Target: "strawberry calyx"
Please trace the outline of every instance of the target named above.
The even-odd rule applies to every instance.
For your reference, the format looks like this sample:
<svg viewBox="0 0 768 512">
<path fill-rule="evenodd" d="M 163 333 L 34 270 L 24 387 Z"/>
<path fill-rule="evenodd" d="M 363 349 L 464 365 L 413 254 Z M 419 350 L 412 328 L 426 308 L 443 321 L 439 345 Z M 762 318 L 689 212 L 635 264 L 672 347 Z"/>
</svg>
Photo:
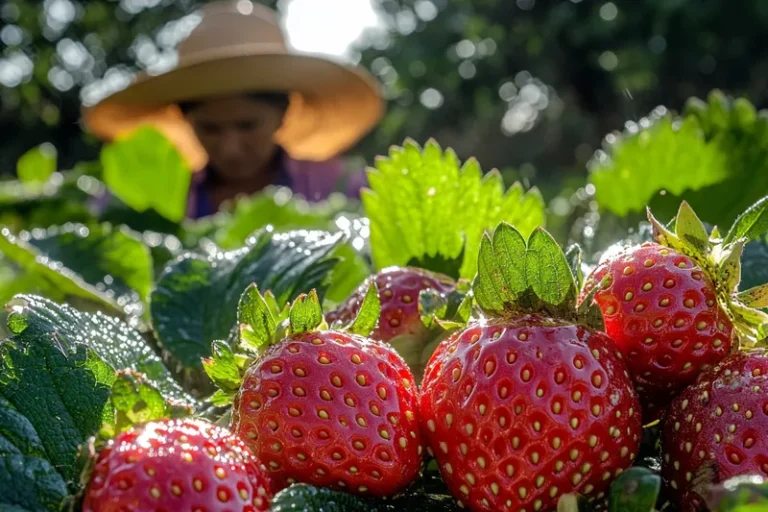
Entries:
<svg viewBox="0 0 768 512">
<path fill-rule="evenodd" d="M 376 282 L 371 282 L 356 317 L 346 324 L 338 322 L 330 326 L 324 316 L 317 292 L 314 288 L 308 293 L 299 295 L 293 302 L 280 307 L 269 290 L 262 295 L 255 284 L 249 285 L 241 296 L 238 306 L 237 319 L 237 335 L 233 341 L 216 340 L 212 342 L 212 357 L 202 359 L 203 369 L 219 389 L 208 399 L 213 406 L 222 406 L 231 404 L 242 382 L 246 369 L 271 346 L 292 335 L 330 329 L 367 336 L 373 332 L 379 319 L 381 308 Z"/>
<path fill-rule="evenodd" d="M 741 277 L 741 256 L 745 245 L 749 240 L 749 236 L 740 236 L 738 226 L 743 216 L 738 219 L 727 235 L 723 237 L 716 226 L 709 232 L 688 203 L 683 201 L 674 220 L 674 226 L 667 227 L 657 220 L 647 208 L 647 215 L 653 229 L 653 234 L 658 243 L 687 256 L 705 272 L 714 284 L 718 302 L 720 306 L 733 322 L 736 329 L 736 337 L 734 347 L 750 347 L 765 341 L 768 331 L 768 314 L 758 308 L 768 307 L 768 284 L 758 286 L 749 290 L 739 293 L 738 288 Z"/>
<path fill-rule="evenodd" d="M 492 235 L 486 233 L 481 242 L 478 264 L 478 273 L 473 283 L 472 292 L 476 303 L 485 315 L 494 317 L 511 318 L 532 314 L 584 324 L 593 328 L 602 328 L 602 317 L 598 308 L 592 300 L 586 300 L 577 306 L 578 292 L 582 278 L 581 265 L 581 249 L 575 245 L 570 247 L 566 254 L 550 234 L 542 227 L 535 229 L 527 241 L 518 230 L 508 223 L 503 222 L 497 226 Z"/>
</svg>

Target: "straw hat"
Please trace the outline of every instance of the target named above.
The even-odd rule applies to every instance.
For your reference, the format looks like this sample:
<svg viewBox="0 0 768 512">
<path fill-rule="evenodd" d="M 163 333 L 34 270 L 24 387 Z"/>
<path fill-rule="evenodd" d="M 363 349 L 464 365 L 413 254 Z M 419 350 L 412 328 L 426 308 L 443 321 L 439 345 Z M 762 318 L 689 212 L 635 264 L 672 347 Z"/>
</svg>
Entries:
<svg viewBox="0 0 768 512">
<path fill-rule="evenodd" d="M 246 0 L 229 0 L 210 3 L 201 9 L 201 22 L 178 47 L 178 64 L 168 72 L 156 75 L 142 74 L 128 87 L 83 110 L 84 123 L 87 130 L 106 140 L 118 139 L 141 125 L 150 124 L 161 130 L 184 154 L 193 169 L 198 170 L 207 163 L 207 156 L 176 103 L 232 94 L 255 92 L 290 92 L 290 104 L 283 124 L 274 138 L 293 158 L 305 160 L 324 160 L 335 156 L 351 146 L 372 129 L 382 116 L 384 107 L 378 83 L 366 70 L 346 66 L 325 58 L 294 53 L 288 49 L 274 11 Z"/>
</svg>

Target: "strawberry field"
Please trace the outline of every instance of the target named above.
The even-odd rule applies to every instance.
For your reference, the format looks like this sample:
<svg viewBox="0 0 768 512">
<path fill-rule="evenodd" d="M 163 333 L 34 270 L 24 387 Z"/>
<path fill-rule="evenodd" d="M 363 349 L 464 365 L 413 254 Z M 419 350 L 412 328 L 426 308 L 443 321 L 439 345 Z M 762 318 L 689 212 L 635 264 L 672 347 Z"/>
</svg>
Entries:
<svg viewBox="0 0 768 512">
<path fill-rule="evenodd" d="M 190 173 L 169 143 L 149 129 L 104 147 L 99 160 L 60 170 L 50 146 L 29 151 L 18 163 L 18 180 L 0 182 L 0 295 L 5 305 L 0 351 L 0 511 L 445 511 L 566 512 L 601 511 L 756 512 L 768 509 L 768 356 L 765 352 L 768 299 L 768 117 L 746 101 L 713 92 L 706 100 L 692 98 L 681 113 L 659 108 L 620 133 L 610 133 L 590 162 L 588 185 L 557 200 L 568 204 L 566 216 L 544 200 L 535 183 L 508 183 L 473 159 L 463 160 L 433 141 L 400 141 L 368 167 L 368 184 L 359 202 L 337 198 L 311 204 L 279 187 L 239 200 L 217 215 L 194 221 L 183 218 Z M 106 209 L 94 207 L 106 191 L 114 199 Z"/>
</svg>

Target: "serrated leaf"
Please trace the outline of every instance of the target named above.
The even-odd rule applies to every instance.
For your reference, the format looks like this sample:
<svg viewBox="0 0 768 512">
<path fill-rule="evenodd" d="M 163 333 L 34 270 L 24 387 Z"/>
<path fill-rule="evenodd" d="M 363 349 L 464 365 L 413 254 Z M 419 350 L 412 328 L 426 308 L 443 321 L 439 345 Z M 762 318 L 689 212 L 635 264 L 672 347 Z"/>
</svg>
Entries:
<svg viewBox="0 0 768 512">
<path fill-rule="evenodd" d="M 293 333 L 303 333 L 313 331 L 323 322 L 323 313 L 316 290 L 312 289 L 308 294 L 302 294 L 292 303 L 289 316 L 291 331 Z"/>
<path fill-rule="evenodd" d="M 730 310 L 734 317 L 735 322 L 739 328 L 754 339 L 741 341 L 748 341 L 752 343 L 765 339 L 768 334 L 768 314 L 761 310 L 752 308 L 734 301 L 729 304 Z"/>
<path fill-rule="evenodd" d="M 460 278 L 461 270 L 465 256 L 465 248 L 466 244 L 462 244 L 462 249 L 458 256 L 450 258 L 440 254 L 434 256 L 414 257 L 405 264 L 406 267 L 413 267 L 425 269 L 429 269 L 430 271 L 440 273 L 456 279 Z"/>
<path fill-rule="evenodd" d="M 257 351 L 270 343 L 275 333 L 276 325 L 276 316 L 280 313 L 277 308 L 277 304 L 273 294 L 269 293 L 270 303 L 259 293 L 258 287 L 254 284 L 250 284 L 239 299 L 237 321 L 240 328 L 239 332 L 241 345 Z"/>
<path fill-rule="evenodd" d="M 245 248 L 234 251 L 223 251 L 213 247 L 208 255 L 186 253 L 165 269 L 151 297 L 151 316 L 161 344 L 187 367 L 201 367 L 200 358 L 210 356 L 210 343 L 216 339 L 227 339 L 236 326 L 238 305 L 242 291 L 253 282 L 262 290 L 272 290 L 276 304 L 282 304 L 314 288 L 321 294 L 326 276 L 336 262 L 329 256 L 344 235 L 318 231 L 294 231 L 287 233 L 271 233 L 265 230 L 252 237 Z"/>
<path fill-rule="evenodd" d="M 378 158 L 374 168 L 368 170 L 369 190 L 363 190 L 362 200 L 366 215 L 370 220 L 370 239 L 372 256 L 377 269 L 389 266 L 404 266 L 409 262 L 416 262 L 425 267 L 438 261 L 442 265 L 459 257 L 464 246 L 465 255 L 459 274 L 462 277 L 471 279 L 476 274 L 478 249 L 484 232 L 504 220 L 515 226 L 527 236 L 535 227 L 544 224 L 544 201 L 536 188 L 525 192 L 519 182 L 505 191 L 501 176 L 495 171 L 484 174 L 476 160 L 468 159 L 462 167 L 451 149 L 443 151 L 435 141 L 429 140 L 422 150 L 415 142 L 407 140 L 402 147 L 392 147 L 388 156 Z"/>
<path fill-rule="evenodd" d="M 576 285 L 565 255 L 560 247 L 551 235 L 542 228 L 535 230 L 528 241 L 525 264 L 526 281 L 540 299 L 549 305 L 561 308 L 565 311 L 574 311 L 577 292 Z"/>
<path fill-rule="evenodd" d="M 68 225 L 63 227 L 52 227 L 42 234 L 22 232 L 18 237 L 5 228 L 0 231 L 0 251 L 6 259 L 12 262 L 30 276 L 32 283 L 36 283 L 37 290 L 22 290 L 22 292 L 37 292 L 58 300 L 76 297 L 90 301 L 110 311 L 129 316 L 140 316 L 144 310 L 144 300 L 148 298 L 153 276 L 152 259 L 148 248 L 130 232 L 123 230 L 115 230 L 107 226 Z"/>
<path fill-rule="evenodd" d="M 14 335 L 0 343 L 0 480 L 0 509 L 57 510 L 68 493 L 75 491 L 79 469 L 78 450 L 88 437 L 97 434 L 107 419 L 107 427 L 117 422 L 111 398 L 118 371 L 129 369 L 142 374 L 142 379 L 161 392 L 170 406 L 190 410 L 194 403 L 171 378 L 169 372 L 137 332 L 118 320 L 99 313 L 90 314 L 38 297 L 20 296 L 12 302 L 10 321 Z"/>
<path fill-rule="evenodd" d="M 21 182 L 27 183 L 38 182 L 45 182 L 56 171 L 57 161 L 57 152 L 55 146 L 49 143 L 44 143 L 24 153 L 18 161 L 16 167 L 17 175 Z"/>
<path fill-rule="evenodd" d="M 701 254 L 707 254 L 709 246 L 709 236 L 704 225 L 687 202 L 683 201 L 681 204 L 676 217 L 675 230 L 676 235 L 683 241 L 691 246 Z"/>
<path fill-rule="evenodd" d="M 768 229 L 768 196 L 761 199 L 752 205 L 735 220 L 724 240 L 725 244 L 732 242 L 740 238 L 745 238 L 749 241 L 759 238 L 765 234 Z"/>
<path fill-rule="evenodd" d="M 371 282 L 355 319 L 349 328 L 351 332 L 364 336 L 370 336 L 376 327 L 381 313 L 381 305 L 375 280 L 371 280 Z"/>
<path fill-rule="evenodd" d="M 645 120 L 650 126 L 638 131 L 628 131 L 621 135 L 611 134 L 604 151 L 598 151 L 588 165 L 590 172 L 590 180 L 595 187 L 595 198 L 600 206 L 620 216 L 624 216 L 634 211 L 641 212 L 662 189 L 677 197 L 687 190 L 694 190 L 720 182 L 728 175 L 724 156 L 714 146 L 708 145 L 697 121 L 688 117 L 676 127 L 674 117 L 664 111 Z"/>
<path fill-rule="evenodd" d="M 763 112 L 757 115 L 753 106 L 744 99 L 730 100 L 718 91 L 712 91 L 707 102 L 691 99 L 681 115 L 671 115 L 662 108 L 648 119 L 644 119 L 621 135 L 613 134 L 607 137 L 605 151 L 597 153 L 590 166 L 592 170 L 591 180 L 596 187 L 596 198 L 601 207 L 623 216 L 648 204 L 659 215 L 665 218 L 672 217 L 683 199 L 689 202 L 703 221 L 723 226 L 729 225 L 752 204 L 763 197 L 768 189 L 768 140 L 765 135 L 768 131 L 768 116 Z"/>
<path fill-rule="evenodd" d="M 739 293 L 737 296 L 738 301 L 746 306 L 759 309 L 768 308 L 768 282 L 767 284 L 759 285 Z"/>
<path fill-rule="evenodd" d="M 147 126 L 135 130 L 130 136 L 108 144 L 102 149 L 100 158 L 103 169 L 103 180 L 113 194 L 136 211 L 141 212 L 152 209 L 171 221 L 180 222 L 185 216 L 188 191 L 191 178 L 190 169 L 174 145 L 157 129 Z"/>
<path fill-rule="evenodd" d="M 227 343 L 220 340 L 217 340 L 212 343 L 212 358 L 207 358 L 202 361 L 204 370 L 211 380 L 222 390 L 226 392 L 233 392 L 239 389 L 242 378 L 233 352 L 231 348 Z"/>
<path fill-rule="evenodd" d="M 609 512 L 652 512 L 658 499 L 661 486 L 661 477 L 645 467 L 633 467 L 628 469 L 612 482 L 609 494 Z"/>
<path fill-rule="evenodd" d="M 732 293 L 736 291 L 741 280 L 741 263 L 740 261 L 746 239 L 741 239 L 725 247 L 717 269 L 718 277 L 724 288 L 728 293 Z"/>
</svg>

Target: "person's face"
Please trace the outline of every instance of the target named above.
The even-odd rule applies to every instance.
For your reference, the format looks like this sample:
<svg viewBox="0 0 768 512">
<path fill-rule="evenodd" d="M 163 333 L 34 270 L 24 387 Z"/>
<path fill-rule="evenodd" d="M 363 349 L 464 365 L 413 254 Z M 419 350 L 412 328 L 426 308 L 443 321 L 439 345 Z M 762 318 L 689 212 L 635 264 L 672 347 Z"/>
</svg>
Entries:
<svg viewBox="0 0 768 512">
<path fill-rule="evenodd" d="M 281 125 L 284 113 L 281 109 L 264 102 L 242 96 L 235 96 L 225 98 L 208 100 L 200 103 L 186 114 L 200 142 L 208 154 L 210 162 L 219 174 L 227 178 L 238 179 L 251 177 L 262 171 L 274 154 L 276 147 L 272 137 Z"/>
</svg>

